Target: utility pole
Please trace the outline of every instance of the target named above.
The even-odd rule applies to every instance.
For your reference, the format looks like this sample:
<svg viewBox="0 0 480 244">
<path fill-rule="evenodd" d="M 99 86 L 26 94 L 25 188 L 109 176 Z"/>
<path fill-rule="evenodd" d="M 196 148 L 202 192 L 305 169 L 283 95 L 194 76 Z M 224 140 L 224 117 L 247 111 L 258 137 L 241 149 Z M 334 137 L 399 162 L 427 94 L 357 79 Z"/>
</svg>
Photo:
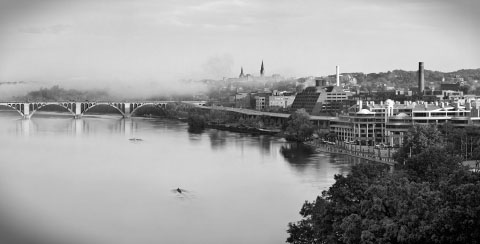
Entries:
<svg viewBox="0 0 480 244">
<path fill-rule="evenodd" d="M 466 135 L 466 140 L 465 145 L 466 143 L 465 148 L 465 159 L 469 158 L 468 157 L 468 150 L 467 152 L 468 146 L 468 138 Z"/>
<path fill-rule="evenodd" d="M 473 147 L 473 138 L 470 138 L 470 158 L 473 157 L 473 150 L 472 145 Z"/>
<path fill-rule="evenodd" d="M 461 136 L 461 141 L 460 146 L 461 146 L 460 151 L 460 155 L 463 159 L 462 153 L 463 155 L 463 139 Z"/>
</svg>

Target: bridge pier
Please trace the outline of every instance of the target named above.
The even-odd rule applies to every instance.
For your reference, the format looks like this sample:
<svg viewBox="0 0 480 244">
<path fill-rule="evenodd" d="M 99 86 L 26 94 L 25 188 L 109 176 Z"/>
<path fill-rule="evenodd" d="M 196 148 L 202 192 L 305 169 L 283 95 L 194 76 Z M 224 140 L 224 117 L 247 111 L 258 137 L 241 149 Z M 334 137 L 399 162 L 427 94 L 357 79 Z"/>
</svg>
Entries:
<svg viewBox="0 0 480 244">
<path fill-rule="evenodd" d="M 30 107 L 29 105 L 31 104 L 27 103 L 24 103 L 20 106 L 23 106 L 23 111 L 21 111 L 23 114 L 23 119 L 30 119 L 31 116 L 30 111 Z"/>
<path fill-rule="evenodd" d="M 81 106 L 83 105 L 79 102 L 76 102 L 75 105 L 75 112 L 74 110 L 75 115 L 75 119 L 79 119 L 82 117 L 82 113 L 81 109 L 82 111 Z"/>
<path fill-rule="evenodd" d="M 130 103 L 124 103 L 124 107 L 123 116 L 125 118 L 131 118 L 131 114 Z"/>
<path fill-rule="evenodd" d="M 124 103 L 125 109 L 123 112 L 123 116 L 124 118 L 128 118 L 132 117 L 132 111 L 130 111 L 130 103 Z"/>
</svg>

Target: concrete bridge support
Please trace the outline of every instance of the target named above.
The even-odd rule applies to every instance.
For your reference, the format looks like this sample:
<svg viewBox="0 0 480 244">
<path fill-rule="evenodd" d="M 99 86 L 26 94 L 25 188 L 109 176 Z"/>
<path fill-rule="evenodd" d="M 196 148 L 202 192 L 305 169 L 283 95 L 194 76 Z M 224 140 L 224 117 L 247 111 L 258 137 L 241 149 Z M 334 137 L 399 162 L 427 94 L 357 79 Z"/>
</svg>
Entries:
<svg viewBox="0 0 480 244">
<path fill-rule="evenodd" d="M 21 104 L 22 109 L 23 107 L 23 111 L 21 111 L 23 114 L 23 118 L 26 119 L 30 119 L 31 115 L 30 112 L 30 107 L 29 105 L 31 104 L 27 103 L 22 103 L 24 104 Z"/>
<path fill-rule="evenodd" d="M 82 105 L 80 102 L 76 102 L 75 105 L 75 112 L 74 110 L 75 115 L 75 119 L 78 119 L 82 117 L 82 113 L 81 109 Z"/>
<path fill-rule="evenodd" d="M 123 113 L 124 118 L 130 118 L 131 116 L 131 104 L 129 103 L 124 103 L 124 112 L 123 110 L 124 115 Z"/>
</svg>

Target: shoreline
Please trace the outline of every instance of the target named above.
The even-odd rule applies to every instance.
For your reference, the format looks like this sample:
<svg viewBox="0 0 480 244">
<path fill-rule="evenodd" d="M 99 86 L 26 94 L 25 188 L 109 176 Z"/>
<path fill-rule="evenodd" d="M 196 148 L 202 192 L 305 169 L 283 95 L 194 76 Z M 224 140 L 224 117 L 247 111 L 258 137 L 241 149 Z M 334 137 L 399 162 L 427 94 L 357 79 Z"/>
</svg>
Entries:
<svg viewBox="0 0 480 244">
<path fill-rule="evenodd" d="M 334 154 L 338 154 L 357 158 L 379 163 L 387 164 L 391 166 L 392 166 L 398 163 L 394 160 L 388 157 L 374 156 L 368 154 L 370 153 L 366 153 L 363 151 L 356 151 L 350 150 L 343 148 L 341 148 L 335 145 L 316 143 L 313 141 L 308 141 L 306 142 L 302 142 L 306 145 L 313 147 L 316 152 L 322 152 Z"/>
<path fill-rule="evenodd" d="M 281 130 L 271 130 L 258 128 L 254 127 L 240 126 L 239 125 L 215 124 L 208 123 L 205 128 L 209 128 L 228 131 L 240 133 L 260 134 L 267 135 L 271 135 L 273 136 L 281 134 Z"/>
</svg>

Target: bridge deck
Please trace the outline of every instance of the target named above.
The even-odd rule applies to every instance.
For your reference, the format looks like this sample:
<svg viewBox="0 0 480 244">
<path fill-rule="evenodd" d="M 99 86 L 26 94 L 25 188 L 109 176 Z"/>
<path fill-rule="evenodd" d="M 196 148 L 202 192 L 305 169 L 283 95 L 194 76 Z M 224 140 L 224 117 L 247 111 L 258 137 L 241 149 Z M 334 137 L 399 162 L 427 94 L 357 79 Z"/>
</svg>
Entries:
<svg viewBox="0 0 480 244">
<path fill-rule="evenodd" d="M 266 116 L 286 119 L 291 115 L 289 114 L 281 113 L 267 112 L 249 109 L 239 108 L 235 108 L 218 106 L 214 106 L 212 107 L 204 107 L 202 108 L 209 109 L 227 111 L 235 112 L 244 114 L 249 115 L 262 116 Z M 326 116 L 313 116 L 311 115 L 310 117 L 312 121 L 331 121 L 336 119 L 336 117 Z"/>
</svg>

